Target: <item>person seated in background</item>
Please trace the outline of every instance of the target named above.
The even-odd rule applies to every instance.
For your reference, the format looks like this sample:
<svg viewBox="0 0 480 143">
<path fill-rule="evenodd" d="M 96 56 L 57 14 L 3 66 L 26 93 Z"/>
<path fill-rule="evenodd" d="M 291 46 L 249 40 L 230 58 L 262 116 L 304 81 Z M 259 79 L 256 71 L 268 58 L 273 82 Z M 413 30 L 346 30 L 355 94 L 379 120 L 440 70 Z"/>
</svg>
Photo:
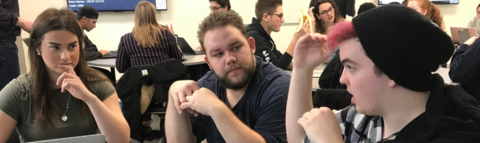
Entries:
<svg viewBox="0 0 480 143">
<path fill-rule="evenodd" d="M 30 72 L 22 75 L 10 82 L 0 93 L 0 133 L 0 142 L 5 142 L 13 131 L 17 131 L 21 137 L 22 142 L 27 142 L 88 135 L 102 133 L 105 137 L 107 142 L 113 142 L 124 143 L 129 142 L 129 127 L 121 111 L 115 89 L 110 81 L 99 72 L 87 66 L 82 48 L 84 38 L 82 30 L 78 25 L 75 14 L 70 10 L 65 8 L 61 10 L 50 8 L 40 14 L 35 21 L 30 36 L 29 50 Z"/>
<path fill-rule="evenodd" d="M 480 111 L 478 102 L 470 95 L 458 86 L 446 85 L 440 75 L 431 73 L 439 68 L 439 64 L 448 61 L 454 50 L 454 45 L 450 37 L 441 29 L 435 26 L 421 14 L 405 6 L 391 5 L 385 5 L 365 12 L 353 18 L 352 22 L 340 23 L 331 28 L 328 37 L 321 35 L 308 35 L 300 39 L 295 50 L 295 60 L 287 103 L 286 117 L 287 138 L 290 143 L 326 142 L 330 143 L 347 142 L 454 142 L 476 142 L 480 140 Z M 340 48 L 340 58 L 344 68 L 340 82 L 347 85 L 347 89 L 353 96 L 351 100 L 353 104 L 342 110 L 333 111 L 325 107 L 312 109 L 311 82 L 314 68 L 319 65 L 331 55 L 338 44 Z M 321 47 L 328 41 L 329 48 L 325 50 Z M 404 25 L 416 25 L 408 27 Z M 409 52 L 413 50 L 420 52 Z"/>
<path fill-rule="evenodd" d="M 210 8 L 211 12 L 212 13 L 217 12 L 221 12 L 230 11 L 231 9 L 231 5 L 229 1 L 230 0 L 209 0 L 210 4 L 209 10 Z M 203 50 L 204 49 L 200 46 L 196 48 L 199 50 Z"/>
<path fill-rule="evenodd" d="M 293 38 L 285 53 L 283 54 L 278 50 L 271 36 L 271 32 L 279 32 L 281 27 L 284 22 L 284 17 L 282 6 L 282 0 L 259 0 L 256 4 L 255 9 L 256 19 L 254 18 L 252 19 L 252 23 L 246 27 L 247 35 L 248 37 L 252 37 L 255 41 L 255 55 L 261 57 L 263 61 L 269 62 L 278 67 L 285 70 L 286 69 L 291 68 L 292 57 L 295 44 L 298 38 L 305 35 L 305 31 L 301 30 L 295 33 Z"/>
<path fill-rule="evenodd" d="M 480 74 L 478 74 L 480 71 L 480 59 L 477 57 L 480 57 L 480 41 L 478 37 L 472 37 L 463 44 L 460 45 L 458 50 L 454 53 L 451 61 L 449 75 L 452 81 L 460 84 L 461 87 L 474 97 L 475 97 L 478 102 L 480 102 Z"/>
<path fill-rule="evenodd" d="M 358 14 L 357 15 L 362 13 L 366 11 L 371 9 L 376 8 L 376 5 L 370 2 L 366 2 L 361 5 L 360 6 L 358 12 Z"/>
<path fill-rule="evenodd" d="M 315 26 L 314 30 L 317 34 L 318 33 L 325 35 L 328 34 L 328 30 L 329 28 L 337 23 L 345 21 L 342 17 L 337 6 L 333 0 L 316 0 L 318 1 L 311 6 L 312 7 L 313 7 L 312 11 L 314 16 Z"/>
<path fill-rule="evenodd" d="M 135 66 L 150 65 L 164 61 L 173 58 L 180 60 L 182 60 L 183 55 L 177 46 L 175 38 L 170 31 L 158 24 L 156 20 L 156 9 L 154 5 L 147 1 L 142 1 L 137 4 L 135 11 L 135 25 L 132 32 L 128 33 L 121 37 L 121 40 L 119 44 L 116 61 L 116 67 L 119 73 L 123 73 L 130 67 Z"/>
<path fill-rule="evenodd" d="M 210 4 L 210 7 L 209 7 L 211 11 L 211 13 L 217 12 L 221 12 L 230 11 L 231 9 L 231 5 L 229 1 L 230 0 L 209 0 Z"/>
<path fill-rule="evenodd" d="M 82 31 L 86 31 L 89 32 L 96 27 L 97 20 L 99 16 L 99 14 L 96 9 L 90 6 L 86 5 L 78 9 L 77 15 L 78 23 L 82 29 Z M 85 48 L 84 48 L 87 61 L 94 60 L 101 58 L 105 55 L 110 53 L 109 51 L 103 50 L 98 50 L 95 44 L 94 45 L 85 34 L 83 34 L 84 36 Z"/>
<path fill-rule="evenodd" d="M 480 35 L 480 3 L 477 7 L 476 12 L 476 16 L 468 23 L 468 27 L 475 28 L 477 31 L 477 35 Z"/>
<path fill-rule="evenodd" d="M 443 16 L 441 13 L 440 9 L 434 4 L 431 1 L 427 0 L 405 0 L 408 1 L 407 6 L 415 10 L 426 17 L 428 19 L 437 26 L 443 30 L 445 25 L 445 24 L 443 20 Z"/>
<path fill-rule="evenodd" d="M 341 16 L 345 19 L 347 14 L 352 17 L 356 16 L 355 15 L 355 0 L 334 0 L 334 1 L 337 6 Z"/>
<path fill-rule="evenodd" d="M 167 142 L 178 142 L 183 143 L 200 142 L 205 139 L 209 142 L 241 142 L 250 143 L 273 142 L 286 142 L 285 125 L 285 118 L 286 100 L 290 75 L 285 71 L 278 68 L 273 65 L 263 61 L 260 57 L 254 55 L 255 51 L 255 42 L 253 38 L 247 38 L 242 18 L 234 11 L 212 13 L 204 19 L 199 27 L 198 36 L 200 43 L 204 48 L 206 56 L 205 60 L 212 70 L 196 82 L 191 80 L 177 81 L 171 85 L 169 93 L 169 101 L 166 113 L 165 126 Z M 187 111 L 194 114 L 189 115 Z"/>
</svg>

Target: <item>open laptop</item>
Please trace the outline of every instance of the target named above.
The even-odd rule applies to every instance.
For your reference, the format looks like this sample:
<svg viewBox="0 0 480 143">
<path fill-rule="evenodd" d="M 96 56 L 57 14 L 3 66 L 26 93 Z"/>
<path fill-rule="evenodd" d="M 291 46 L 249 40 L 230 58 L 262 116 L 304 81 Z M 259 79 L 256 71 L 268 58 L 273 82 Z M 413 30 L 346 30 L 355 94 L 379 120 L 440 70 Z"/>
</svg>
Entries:
<svg viewBox="0 0 480 143">
<path fill-rule="evenodd" d="M 457 44 L 463 44 L 460 41 L 459 36 L 457 32 L 457 31 L 462 30 L 463 30 L 467 29 L 469 34 L 470 34 L 470 37 L 476 36 L 477 35 L 476 30 L 475 28 L 465 27 L 450 27 L 451 35 L 453 42 Z"/>
<path fill-rule="evenodd" d="M 102 57 L 103 59 L 112 58 L 116 58 L 117 56 L 117 51 L 110 51 L 110 53 L 103 56 Z"/>
<path fill-rule="evenodd" d="M 196 50 L 192 49 L 185 39 L 181 37 L 177 37 L 177 43 L 180 47 L 181 49 L 184 54 L 189 54 L 200 55 L 205 53 L 205 52 L 198 50 Z"/>
<path fill-rule="evenodd" d="M 102 134 L 95 134 L 93 135 L 81 136 L 65 138 L 56 139 L 31 142 L 29 143 L 105 143 L 105 136 Z"/>
<path fill-rule="evenodd" d="M 463 44 L 472 37 L 468 29 L 464 29 L 462 30 L 458 30 L 457 32 L 459 39 L 459 43 L 462 44 Z"/>
</svg>

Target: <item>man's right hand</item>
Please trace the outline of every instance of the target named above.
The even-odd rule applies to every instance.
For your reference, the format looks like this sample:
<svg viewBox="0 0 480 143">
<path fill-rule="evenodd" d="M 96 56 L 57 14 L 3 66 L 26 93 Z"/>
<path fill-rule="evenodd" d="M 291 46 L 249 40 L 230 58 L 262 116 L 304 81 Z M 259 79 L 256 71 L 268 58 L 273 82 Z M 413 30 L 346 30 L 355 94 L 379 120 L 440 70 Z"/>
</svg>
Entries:
<svg viewBox="0 0 480 143">
<path fill-rule="evenodd" d="M 465 42 L 464 43 L 464 44 L 469 45 L 473 44 L 479 37 L 477 36 L 475 36 L 470 38 Z"/>
<path fill-rule="evenodd" d="M 191 80 L 179 80 L 181 81 L 177 81 L 172 84 L 169 91 L 170 101 L 174 103 L 175 107 L 179 114 L 183 114 L 183 110 L 181 108 L 181 104 L 187 102 L 186 96 L 192 96 L 192 95 L 195 91 L 200 89 L 198 85 L 195 81 Z M 188 111 L 196 116 L 199 114 L 192 110 Z"/>
<path fill-rule="evenodd" d="M 16 26 L 18 26 L 24 30 L 30 33 L 31 30 L 33 25 L 33 22 L 22 18 L 20 17 L 18 17 L 18 20 Z"/>
<path fill-rule="evenodd" d="M 198 46 L 197 49 L 203 51 L 203 48 L 200 46 Z"/>
<path fill-rule="evenodd" d="M 294 58 L 295 64 L 293 64 L 294 70 L 295 68 L 299 69 L 303 69 L 312 70 L 330 57 L 335 50 L 336 49 L 328 48 L 324 49 L 325 43 L 326 45 L 327 38 L 325 35 L 317 34 L 310 34 L 312 35 L 307 35 L 300 38 L 296 45 L 294 50 L 295 50 L 293 58 Z"/>
<path fill-rule="evenodd" d="M 107 55 L 105 54 L 110 54 L 110 52 L 105 50 L 101 50 L 99 51 L 102 55 L 103 56 Z"/>
</svg>

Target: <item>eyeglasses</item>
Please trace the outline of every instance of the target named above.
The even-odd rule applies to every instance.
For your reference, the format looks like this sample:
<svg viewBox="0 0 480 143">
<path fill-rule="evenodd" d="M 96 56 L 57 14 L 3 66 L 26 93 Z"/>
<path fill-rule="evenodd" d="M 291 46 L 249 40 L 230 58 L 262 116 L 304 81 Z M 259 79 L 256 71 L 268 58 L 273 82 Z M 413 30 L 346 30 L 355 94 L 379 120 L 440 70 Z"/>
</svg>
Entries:
<svg viewBox="0 0 480 143">
<path fill-rule="evenodd" d="M 331 14 L 329 13 L 333 12 L 333 8 L 331 6 L 329 9 L 321 12 L 320 14 L 321 16 L 325 16 L 327 14 Z"/>
<path fill-rule="evenodd" d="M 283 13 L 279 14 L 274 14 L 266 13 L 270 15 L 275 15 L 281 19 L 283 18 L 284 14 Z"/>
<path fill-rule="evenodd" d="M 220 9 L 222 7 L 214 7 L 210 6 L 209 9 L 215 11 Z"/>
</svg>

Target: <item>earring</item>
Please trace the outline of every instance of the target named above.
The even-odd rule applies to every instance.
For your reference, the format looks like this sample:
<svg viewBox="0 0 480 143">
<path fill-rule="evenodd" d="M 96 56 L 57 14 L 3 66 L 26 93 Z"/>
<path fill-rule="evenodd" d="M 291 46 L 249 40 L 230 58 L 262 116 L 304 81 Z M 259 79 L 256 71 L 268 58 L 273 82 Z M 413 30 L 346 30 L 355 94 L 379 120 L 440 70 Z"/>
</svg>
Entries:
<svg viewBox="0 0 480 143">
<path fill-rule="evenodd" d="M 40 56 L 42 54 L 38 53 L 36 53 Z"/>
</svg>

